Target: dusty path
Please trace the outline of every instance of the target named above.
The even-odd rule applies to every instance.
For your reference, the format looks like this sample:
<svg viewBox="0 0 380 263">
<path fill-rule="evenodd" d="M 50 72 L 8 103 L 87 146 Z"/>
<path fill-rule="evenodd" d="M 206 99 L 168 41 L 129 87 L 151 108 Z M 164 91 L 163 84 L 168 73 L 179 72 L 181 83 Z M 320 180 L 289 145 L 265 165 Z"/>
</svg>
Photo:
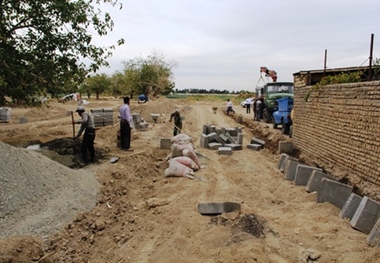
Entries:
<svg viewBox="0 0 380 263">
<path fill-rule="evenodd" d="M 114 139 L 118 125 L 98 130 L 96 145 L 107 151 L 106 159 L 117 155 L 121 159 L 113 165 L 105 159 L 99 164 L 84 168 L 94 173 L 103 187 L 103 196 L 96 208 L 81 216 L 61 232 L 50 237 L 47 252 L 51 252 L 45 262 L 233 262 L 305 262 L 309 255 L 315 259 L 308 262 L 376 262 L 380 255 L 379 249 L 368 247 L 365 234 L 352 229 L 348 223 L 338 217 L 339 210 L 330 204 L 319 204 L 315 202 L 315 196 L 283 179 L 283 174 L 277 169 L 278 155 L 266 149 L 257 152 L 247 149 L 246 145 L 252 137 L 251 128 L 244 128 L 243 151 L 234 151 L 231 156 L 219 156 L 217 152 L 198 147 L 203 124 L 212 124 L 219 127 L 233 127 L 241 125 L 221 111 L 225 102 L 190 102 L 162 99 L 141 105 L 132 104 L 133 112 L 139 112 L 149 123 L 149 131 L 134 131 L 132 146 L 135 150 L 131 155 L 118 150 Z M 199 159 L 205 168 L 195 173 L 207 181 L 190 180 L 186 178 L 164 178 L 164 171 L 167 165 L 163 160 L 170 151 L 159 149 L 159 138 L 170 138 L 172 131 L 172 123 L 168 123 L 169 114 L 177 107 L 185 117 L 183 131 L 194 138 L 197 151 L 208 158 Z M 68 117 L 56 117 L 74 105 L 51 105 L 62 108 L 53 114 L 56 119 L 48 122 L 39 119 L 27 128 L 15 124 L 0 127 L 3 132 L 2 140 L 15 141 L 24 138 L 26 129 L 33 127 L 33 132 L 29 132 L 27 139 L 49 140 L 61 136 L 70 136 L 71 126 Z M 198 213 L 196 207 L 198 202 L 216 202 L 229 201 L 241 203 L 241 214 L 233 213 L 215 217 L 203 216 Z M 263 225 L 263 235 L 259 238 L 242 230 L 242 218 L 258 219 L 245 224 L 252 229 Z M 120 103 L 116 101 L 92 102 L 94 106 L 106 105 L 116 108 Z M 157 123 L 153 123 L 149 115 L 158 112 L 162 114 Z M 235 106 L 236 112 L 246 117 L 244 109 Z M 219 106 L 217 114 L 212 114 L 212 106 Z M 270 132 L 277 135 L 279 130 Z"/>
</svg>

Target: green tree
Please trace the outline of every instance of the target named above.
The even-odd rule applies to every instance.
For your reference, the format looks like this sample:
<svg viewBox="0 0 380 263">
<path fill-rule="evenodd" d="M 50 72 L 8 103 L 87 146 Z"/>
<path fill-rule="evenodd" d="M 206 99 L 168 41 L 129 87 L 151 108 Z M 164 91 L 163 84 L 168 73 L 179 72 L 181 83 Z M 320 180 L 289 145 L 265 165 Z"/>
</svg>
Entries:
<svg viewBox="0 0 380 263">
<path fill-rule="evenodd" d="M 110 4 L 114 6 L 118 4 L 118 0 L 14 0 L 0 0 L 0 78 L 4 81 L 0 82 L 0 103 L 4 101 L 4 96 L 9 96 L 15 99 L 25 99 L 29 96 L 42 93 L 49 93 L 54 97 L 61 93 L 66 92 L 64 83 L 80 83 L 89 72 L 94 72 L 102 66 L 108 66 L 107 58 L 112 55 L 111 51 L 116 46 L 98 47 L 92 43 L 92 35 L 90 31 L 96 32 L 99 36 L 103 36 L 113 29 L 114 24 L 109 14 L 100 10 L 101 4 Z M 124 40 L 120 39 L 116 43 L 122 45 Z M 88 65 L 80 61 L 89 61 Z"/>
<path fill-rule="evenodd" d="M 113 74 L 110 79 L 110 91 L 113 96 L 119 96 L 126 92 L 126 86 L 127 86 L 124 74 L 120 72 L 117 72 Z"/>
<path fill-rule="evenodd" d="M 97 100 L 99 99 L 99 95 L 104 92 L 109 88 L 111 82 L 110 81 L 109 77 L 105 74 L 97 74 L 94 76 L 92 76 L 86 79 L 86 86 L 88 87 L 88 91 L 89 91 L 96 94 L 96 98 Z"/>
<path fill-rule="evenodd" d="M 172 68 L 176 65 L 175 61 L 167 62 L 164 57 L 162 53 L 155 51 L 145 59 L 140 57 L 124 62 L 125 69 L 124 72 L 129 93 L 131 94 L 131 96 L 135 93 L 148 95 L 150 99 L 157 97 L 160 94 L 167 94 L 173 91 L 175 87 L 175 83 L 173 81 L 173 75 Z"/>
</svg>

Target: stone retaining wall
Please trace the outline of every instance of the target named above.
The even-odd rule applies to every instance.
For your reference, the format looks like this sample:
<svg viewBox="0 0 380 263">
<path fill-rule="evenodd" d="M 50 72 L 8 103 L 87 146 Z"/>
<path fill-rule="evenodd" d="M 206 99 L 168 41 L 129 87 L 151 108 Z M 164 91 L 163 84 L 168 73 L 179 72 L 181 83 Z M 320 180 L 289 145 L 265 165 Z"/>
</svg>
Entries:
<svg viewBox="0 0 380 263">
<path fill-rule="evenodd" d="M 323 87 L 318 91 L 313 91 L 306 103 L 305 98 L 312 86 L 295 87 L 295 92 L 293 136 L 294 146 L 301 151 L 301 158 L 311 165 L 318 165 L 339 179 L 344 179 L 358 188 L 358 193 L 380 200 L 380 81 L 345 84 L 336 84 Z"/>
</svg>

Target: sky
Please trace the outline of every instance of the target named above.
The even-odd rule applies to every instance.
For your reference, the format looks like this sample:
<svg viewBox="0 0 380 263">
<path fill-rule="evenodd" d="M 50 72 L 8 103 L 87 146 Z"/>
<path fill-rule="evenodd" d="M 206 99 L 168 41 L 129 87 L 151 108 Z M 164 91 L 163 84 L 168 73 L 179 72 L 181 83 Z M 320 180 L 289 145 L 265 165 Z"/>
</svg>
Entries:
<svg viewBox="0 0 380 263">
<path fill-rule="evenodd" d="M 103 11 L 110 13 L 115 25 L 113 31 L 104 37 L 94 37 L 94 44 L 101 46 L 113 45 L 122 37 L 125 41 L 125 45 L 117 46 L 109 60 L 110 68 L 101 68 L 100 73 L 113 74 L 124 70 L 123 62 L 139 57 L 146 58 L 154 52 L 163 53 L 165 61 L 177 63 L 172 70 L 176 89 L 211 89 L 235 91 L 248 90 L 253 92 L 256 86 L 272 80 L 260 73 L 260 67 L 264 66 L 277 72 L 277 81 L 293 81 L 293 74 L 301 71 L 323 69 L 326 49 L 326 65 L 328 69 L 344 67 L 367 66 L 369 62 L 371 35 L 374 34 L 373 58 L 380 58 L 380 0 L 274 0 L 270 1 L 242 0 L 121 0 L 122 8 L 108 6 L 102 7 Z"/>
</svg>

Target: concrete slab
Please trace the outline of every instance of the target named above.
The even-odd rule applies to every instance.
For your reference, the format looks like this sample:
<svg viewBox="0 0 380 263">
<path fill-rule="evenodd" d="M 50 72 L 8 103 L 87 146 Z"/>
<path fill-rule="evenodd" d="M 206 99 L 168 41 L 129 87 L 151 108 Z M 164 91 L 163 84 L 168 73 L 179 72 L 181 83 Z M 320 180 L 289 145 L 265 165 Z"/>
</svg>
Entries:
<svg viewBox="0 0 380 263">
<path fill-rule="evenodd" d="M 225 143 L 217 133 L 213 132 L 214 133 L 211 133 L 207 135 L 209 138 L 209 142 L 216 142 L 220 143 L 224 145 Z"/>
<path fill-rule="evenodd" d="M 294 184 L 297 185 L 301 185 L 306 186 L 313 171 L 318 171 L 322 172 L 322 169 L 319 168 L 306 165 L 299 164 L 296 169 L 295 177 L 294 180 Z"/>
<path fill-rule="evenodd" d="M 257 151 L 261 150 L 263 147 L 261 144 L 249 144 L 248 143 L 247 148 L 250 149 Z"/>
<path fill-rule="evenodd" d="M 305 188 L 306 191 L 309 192 L 316 192 L 320 191 L 322 178 L 327 178 L 332 180 L 336 180 L 333 177 L 322 172 L 323 171 L 314 170 L 311 175 Z"/>
<path fill-rule="evenodd" d="M 236 128 L 227 128 L 226 131 L 228 133 L 232 136 L 237 136 L 238 134 L 238 132 Z"/>
<path fill-rule="evenodd" d="M 351 226 L 356 229 L 367 234 L 369 234 L 379 218 L 380 218 L 380 203 L 376 201 L 365 196 L 364 196 L 361 201 L 353 217 L 350 222 Z"/>
<path fill-rule="evenodd" d="M 236 144 L 236 142 L 234 138 L 228 133 L 225 133 L 226 138 L 227 136 L 228 142 L 228 143 L 235 144 Z"/>
<path fill-rule="evenodd" d="M 219 147 L 218 150 L 218 154 L 221 155 L 231 155 L 232 153 L 232 149 L 229 147 Z"/>
<path fill-rule="evenodd" d="M 279 144 L 278 152 L 281 154 L 282 153 L 286 153 L 290 154 L 292 153 L 294 149 L 294 145 L 293 142 L 280 141 Z"/>
<path fill-rule="evenodd" d="M 209 142 L 209 138 L 206 134 L 202 133 L 201 135 L 200 142 L 200 147 L 204 148 L 208 148 L 209 146 L 208 147 Z"/>
<path fill-rule="evenodd" d="M 250 144 L 259 144 L 263 146 L 264 148 L 265 146 L 265 141 L 259 139 L 255 137 L 254 136 L 251 140 Z"/>
<path fill-rule="evenodd" d="M 289 156 L 288 154 L 284 153 L 283 152 L 280 156 L 279 162 L 278 163 L 277 168 L 280 169 L 284 162 Z"/>
<path fill-rule="evenodd" d="M 293 181 L 295 179 L 295 175 L 296 171 L 298 165 L 302 163 L 299 162 L 294 160 L 288 159 L 286 162 L 285 168 L 284 171 L 285 179 L 288 180 Z"/>
<path fill-rule="evenodd" d="M 348 219 L 351 220 L 353 217 L 362 199 L 362 197 L 354 193 L 351 193 L 351 194 L 344 205 L 339 214 L 339 218 L 340 217 L 344 219 Z"/>
<path fill-rule="evenodd" d="M 160 141 L 160 149 L 171 149 L 172 143 L 170 138 L 161 138 Z"/>
<path fill-rule="evenodd" d="M 353 187 L 330 179 L 324 178 L 322 178 L 321 183 L 321 188 L 320 190 L 317 194 L 317 202 L 319 203 L 328 202 L 332 204 L 340 209 L 342 209 L 347 200 L 351 194 L 353 189 Z"/>
<path fill-rule="evenodd" d="M 217 143 L 218 142 L 213 142 L 208 144 L 208 148 L 211 150 L 217 150 L 221 147 L 223 147 L 223 144 Z"/>
<path fill-rule="evenodd" d="M 228 147 L 229 147 L 234 151 L 238 150 L 242 150 L 242 145 L 240 144 L 236 144 L 232 143 L 230 144 L 226 144 L 223 146 Z"/>
<path fill-rule="evenodd" d="M 209 129 L 210 125 L 203 125 L 202 128 L 202 134 L 208 135 L 210 132 L 209 133 L 210 130 Z"/>
<path fill-rule="evenodd" d="M 374 247 L 380 247 L 380 219 L 378 219 L 371 231 L 367 239 L 368 244 Z"/>
<path fill-rule="evenodd" d="M 198 203 L 197 208 L 198 212 L 203 215 L 213 215 L 225 213 L 236 212 L 240 211 L 241 207 L 242 206 L 238 203 L 232 202 L 225 202 L 219 203 L 214 202 L 210 203 Z"/>
<path fill-rule="evenodd" d="M 242 145 L 243 143 L 243 137 L 244 137 L 243 133 L 238 133 L 237 138 L 236 142 L 237 140 L 237 144 L 238 144 Z"/>
<path fill-rule="evenodd" d="M 219 133 L 220 138 L 225 142 L 223 143 L 229 143 L 228 139 L 226 135 L 221 133 L 220 135 Z"/>
</svg>

